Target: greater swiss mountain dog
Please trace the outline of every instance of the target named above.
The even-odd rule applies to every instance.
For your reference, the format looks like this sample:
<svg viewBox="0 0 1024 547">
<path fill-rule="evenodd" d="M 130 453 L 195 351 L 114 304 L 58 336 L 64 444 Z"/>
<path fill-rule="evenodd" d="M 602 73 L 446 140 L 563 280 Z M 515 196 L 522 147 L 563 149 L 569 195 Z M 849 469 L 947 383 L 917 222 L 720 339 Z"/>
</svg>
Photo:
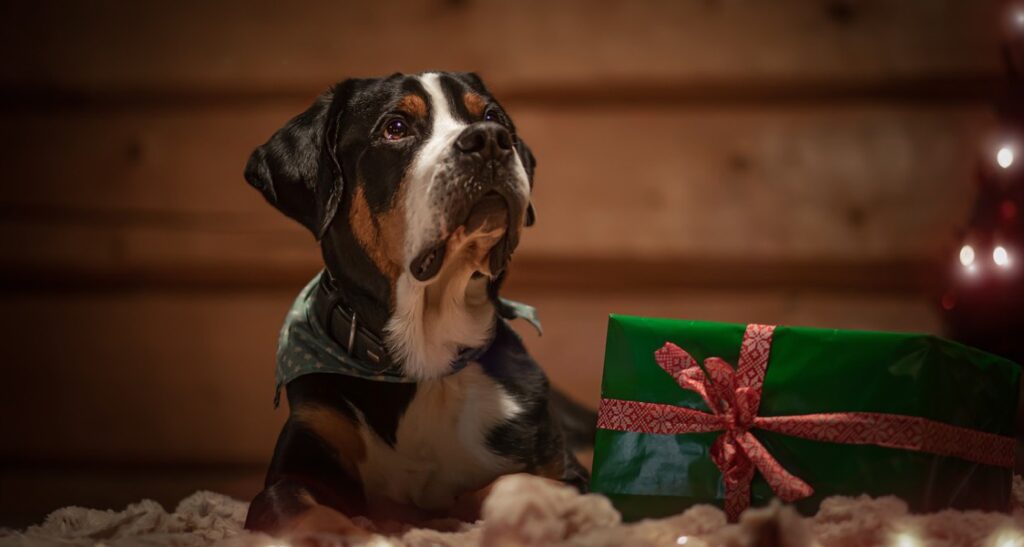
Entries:
<svg viewBox="0 0 1024 547">
<path fill-rule="evenodd" d="M 275 207 L 310 230 L 320 243 L 325 269 L 307 295 L 315 327 L 352 362 L 392 375 L 385 380 L 335 373 L 305 373 L 285 382 L 290 415 L 279 437 L 264 488 L 250 505 L 245 527 L 275 533 L 303 527 L 351 531 L 348 516 L 365 515 L 413 520 L 451 514 L 461 501 L 506 473 L 527 472 L 586 488 L 589 477 L 570 448 L 592 442 L 595 415 L 549 389 L 547 378 L 505 320 L 514 315 L 497 295 L 522 229 L 535 220 L 531 198 L 535 160 L 507 114 L 474 73 L 432 73 L 346 80 L 331 88 L 252 153 L 244 177 Z"/>
</svg>

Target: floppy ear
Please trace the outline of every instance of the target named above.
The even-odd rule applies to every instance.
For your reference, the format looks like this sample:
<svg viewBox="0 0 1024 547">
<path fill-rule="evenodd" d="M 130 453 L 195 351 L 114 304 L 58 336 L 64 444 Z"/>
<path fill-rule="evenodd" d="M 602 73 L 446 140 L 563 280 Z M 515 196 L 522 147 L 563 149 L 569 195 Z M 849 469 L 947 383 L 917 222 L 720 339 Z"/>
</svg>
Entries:
<svg viewBox="0 0 1024 547">
<path fill-rule="evenodd" d="M 280 129 L 263 145 L 253 151 L 245 168 L 244 176 L 248 183 L 260 191 L 269 203 L 287 216 L 299 222 L 313 233 L 318 240 L 323 236 L 336 213 L 343 189 L 342 171 L 335 152 L 338 135 L 338 124 L 342 111 L 341 86 L 335 86 L 320 96 L 308 109 L 291 120 Z"/>
<path fill-rule="evenodd" d="M 521 139 L 516 142 L 517 152 L 523 164 L 532 190 L 533 185 L 534 173 L 536 166 L 536 159 L 527 145 Z M 531 199 L 528 205 L 526 213 L 525 226 L 532 226 L 536 221 L 536 214 L 534 206 Z"/>
</svg>

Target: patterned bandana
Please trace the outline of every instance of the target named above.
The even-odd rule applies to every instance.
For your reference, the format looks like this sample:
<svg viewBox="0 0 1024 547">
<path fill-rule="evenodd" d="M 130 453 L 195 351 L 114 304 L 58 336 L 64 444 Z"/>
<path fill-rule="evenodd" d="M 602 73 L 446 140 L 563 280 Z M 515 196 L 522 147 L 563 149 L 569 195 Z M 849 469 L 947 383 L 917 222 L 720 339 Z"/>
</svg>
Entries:
<svg viewBox="0 0 1024 547">
<path fill-rule="evenodd" d="M 317 373 L 342 374 L 376 381 L 410 383 L 418 381 L 405 376 L 398 364 L 383 368 L 379 365 L 354 358 L 330 337 L 313 312 L 312 298 L 321 279 L 322 272 L 316 275 L 299 294 L 288 313 L 280 333 L 276 361 L 276 381 L 274 403 L 275 408 L 279 405 L 281 388 L 300 376 Z M 524 318 L 541 333 L 541 327 L 534 308 L 525 304 L 504 299 L 500 299 L 502 305 L 501 316 L 511 318 Z M 493 340 L 494 337 L 480 348 L 467 348 L 460 353 L 448 374 L 459 371 L 488 350 Z M 505 321 L 500 316 L 496 321 Z"/>
</svg>

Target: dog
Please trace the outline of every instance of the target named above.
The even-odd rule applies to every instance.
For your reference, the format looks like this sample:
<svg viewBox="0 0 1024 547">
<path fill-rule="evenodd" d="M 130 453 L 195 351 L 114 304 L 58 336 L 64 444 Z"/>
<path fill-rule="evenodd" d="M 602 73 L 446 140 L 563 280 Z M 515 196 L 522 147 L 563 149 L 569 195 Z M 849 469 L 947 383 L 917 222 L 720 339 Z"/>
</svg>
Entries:
<svg viewBox="0 0 1024 547">
<path fill-rule="evenodd" d="M 410 520 L 456 514 L 461 503 L 504 474 L 525 472 L 568 483 L 585 492 L 589 478 L 571 449 L 593 442 L 595 414 L 550 389 L 546 376 L 506 321 L 529 309 L 499 298 L 499 291 L 523 228 L 536 220 L 531 198 L 535 159 L 506 112 L 475 73 L 430 73 L 346 80 L 333 86 L 252 153 L 244 177 L 280 212 L 305 226 L 319 241 L 325 269 L 300 295 L 283 329 L 278 358 L 278 388 L 286 391 L 290 413 L 278 439 L 263 489 L 250 504 L 245 528 L 273 533 L 299 529 L 354 531 L 350 517 L 364 515 Z"/>
</svg>

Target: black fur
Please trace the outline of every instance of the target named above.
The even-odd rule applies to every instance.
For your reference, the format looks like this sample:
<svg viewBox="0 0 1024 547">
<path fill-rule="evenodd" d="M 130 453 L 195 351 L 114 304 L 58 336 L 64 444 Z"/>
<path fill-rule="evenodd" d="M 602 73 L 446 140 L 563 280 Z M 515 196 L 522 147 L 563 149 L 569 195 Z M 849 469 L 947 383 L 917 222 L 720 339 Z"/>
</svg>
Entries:
<svg viewBox="0 0 1024 547">
<path fill-rule="evenodd" d="M 345 303 L 355 311 L 363 324 L 380 333 L 387 322 L 394 297 L 391 284 L 358 241 L 349 220 L 355 190 L 360 188 L 373 215 L 381 215 L 393 207 L 406 171 L 415 156 L 417 140 L 402 145 L 384 144 L 375 138 L 402 96 L 412 93 L 428 99 L 427 92 L 415 77 L 398 74 L 379 79 L 351 79 L 334 86 L 253 152 L 244 172 L 247 181 L 262 192 L 268 202 L 309 229 L 319 241 L 325 264 Z M 552 474 L 582 490 L 587 486 L 587 474 L 567 447 L 566 435 L 574 446 L 593 438 L 593 414 L 551 391 L 543 371 L 527 353 L 520 338 L 499 319 L 494 346 L 478 359 L 482 369 L 516 399 L 524 412 L 494 428 L 486 437 L 488 449 L 522 465 L 523 470 Z M 273 532 L 309 507 L 310 500 L 352 516 L 366 512 L 366 496 L 358 478 L 345 471 L 332 445 L 295 420 L 288 419 L 279 437 L 263 491 L 252 501 L 245 527 Z M 378 382 L 334 374 L 311 374 L 295 379 L 285 387 L 291 409 L 309 405 L 329 408 L 355 421 L 359 417 L 384 442 L 394 447 L 399 420 L 416 394 L 417 384 Z M 469 89 L 488 99 L 488 108 L 509 132 L 532 185 L 535 160 L 527 145 L 519 138 L 509 117 L 475 74 L 443 74 L 441 83 L 451 97 L 460 97 Z M 412 129 L 422 140 L 430 136 L 431 118 L 410 121 Z M 451 101 L 453 112 L 468 122 L 478 122 L 459 99 Z M 488 293 L 496 303 L 503 275 L 489 284 Z M 534 220 L 532 203 L 527 214 L 528 224 Z"/>
<path fill-rule="evenodd" d="M 344 185 L 333 144 L 336 139 L 339 111 L 343 103 L 338 97 L 343 91 L 332 89 L 325 93 L 308 109 L 291 120 L 265 144 L 254 151 L 245 167 L 245 178 L 254 187 L 261 191 L 266 199 L 283 213 L 301 223 L 320 239 L 335 216 Z"/>
</svg>

